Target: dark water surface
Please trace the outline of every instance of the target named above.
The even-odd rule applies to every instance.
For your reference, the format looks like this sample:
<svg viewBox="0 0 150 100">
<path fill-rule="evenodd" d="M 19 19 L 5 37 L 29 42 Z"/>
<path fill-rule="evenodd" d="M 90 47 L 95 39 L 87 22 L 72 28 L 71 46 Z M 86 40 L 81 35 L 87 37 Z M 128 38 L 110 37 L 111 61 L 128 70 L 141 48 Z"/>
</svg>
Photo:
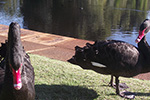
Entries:
<svg viewBox="0 0 150 100">
<path fill-rule="evenodd" d="M 136 45 L 135 42 L 134 42 L 138 34 L 138 30 L 141 23 L 145 18 L 150 18 L 150 0 L 0 0 L 0 24 L 9 25 L 12 21 L 16 21 L 20 24 L 22 28 L 34 30 L 49 33 L 58 34 L 60 35 L 73 37 L 82 39 L 93 40 L 115 39 L 125 41 L 132 44 Z M 150 43 L 150 35 L 148 35 L 147 39 Z"/>
</svg>

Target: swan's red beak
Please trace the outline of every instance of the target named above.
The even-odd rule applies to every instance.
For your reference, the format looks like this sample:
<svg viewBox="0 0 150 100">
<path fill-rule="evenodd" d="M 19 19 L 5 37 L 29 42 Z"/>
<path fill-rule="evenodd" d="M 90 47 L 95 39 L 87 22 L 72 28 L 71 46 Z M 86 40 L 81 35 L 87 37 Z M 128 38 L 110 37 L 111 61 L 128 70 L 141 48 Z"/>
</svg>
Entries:
<svg viewBox="0 0 150 100">
<path fill-rule="evenodd" d="M 137 42 L 138 44 L 145 35 L 145 33 L 144 33 L 147 28 L 145 28 L 145 29 L 141 31 L 142 30 L 139 30 L 139 34 L 136 40 L 135 39 L 136 44 Z"/>
<path fill-rule="evenodd" d="M 20 90 L 22 87 L 21 74 L 21 66 L 16 72 L 12 67 L 13 79 L 13 85 L 16 90 Z"/>
</svg>

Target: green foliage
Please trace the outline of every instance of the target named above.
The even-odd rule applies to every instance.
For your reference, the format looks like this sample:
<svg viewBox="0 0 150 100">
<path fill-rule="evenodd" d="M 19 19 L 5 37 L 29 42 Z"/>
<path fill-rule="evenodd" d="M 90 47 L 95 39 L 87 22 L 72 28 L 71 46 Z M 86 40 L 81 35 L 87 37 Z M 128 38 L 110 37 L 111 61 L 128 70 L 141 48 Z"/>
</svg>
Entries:
<svg viewBox="0 0 150 100">
<path fill-rule="evenodd" d="M 80 66 L 73 65 L 67 62 L 64 62 L 36 55 L 30 55 L 31 57 L 31 62 L 34 68 L 35 72 L 35 80 L 36 96 L 36 100 L 122 100 L 122 98 L 117 95 L 116 96 L 115 89 L 114 89 L 108 86 L 108 84 L 110 80 L 110 76 L 102 75 L 90 70 L 84 70 L 79 67 Z M 124 78 L 120 77 L 120 82 L 122 83 L 126 83 L 130 88 L 126 90 L 136 93 L 136 95 L 135 100 L 146 100 L 150 99 L 150 82 L 146 80 L 142 80 L 131 78 Z"/>
</svg>

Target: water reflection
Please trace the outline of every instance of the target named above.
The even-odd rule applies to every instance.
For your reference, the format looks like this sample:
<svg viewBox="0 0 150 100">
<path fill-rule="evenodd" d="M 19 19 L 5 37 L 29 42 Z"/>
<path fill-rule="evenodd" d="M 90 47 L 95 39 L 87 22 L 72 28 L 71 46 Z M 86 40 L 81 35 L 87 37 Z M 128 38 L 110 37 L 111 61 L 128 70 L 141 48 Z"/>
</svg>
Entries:
<svg viewBox="0 0 150 100">
<path fill-rule="evenodd" d="M 4 14 L 0 14 L 4 17 L 0 19 L 2 19 L 6 20 L 6 22 L 4 21 L 0 22 L 0 24 L 11 23 L 9 22 L 13 19 L 18 21 L 17 22 L 21 23 L 24 28 L 40 31 L 45 32 L 56 34 L 68 36 L 84 39 L 93 40 L 116 39 L 126 41 L 132 44 L 135 44 L 134 41 L 137 35 L 138 30 L 139 26 L 144 19 L 149 17 L 150 16 L 149 12 L 150 4 L 149 6 L 150 0 L 81 0 L 27 0 L 14 0 L 12 4 L 12 0 L 3 0 L 3 1 L 0 5 L 0 6 L 3 5 L 4 11 L 3 10 L 3 8 L 0 13 L 3 12 Z M 8 18 L 5 16 L 5 12 L 11 18 Z"/>
<path fill-rule="evenodd" d="M 18 22 L 21 26 L 22 28 L 23 26 L 23 17 L 20 11 L 20 9 L 21 5 L 22 5 L 20 0 L 0 0 L 0 24 L 8 25 L 13 21 L 14 21 Z"/>
</svg>

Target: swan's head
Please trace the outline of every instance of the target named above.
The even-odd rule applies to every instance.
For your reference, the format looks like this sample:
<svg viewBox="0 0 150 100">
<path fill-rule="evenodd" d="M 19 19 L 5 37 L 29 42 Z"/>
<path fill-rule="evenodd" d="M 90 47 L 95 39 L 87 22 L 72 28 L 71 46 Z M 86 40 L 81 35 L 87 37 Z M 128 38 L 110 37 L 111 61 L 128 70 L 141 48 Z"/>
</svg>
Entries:
<svg viewBox="0 0 150 100">
<path fill-rule="evenodd" d="M 82 68 L 85 69 L 90 69 L 92 56 L 90 55 L 95 55 L 91 53 L 93 53 L 92 47 L 91 49 L 92 44 L 87 43 L 86 46 L 85 46 L 82 48 L 78 46 L 75 47 L 75 55 L 70 59 L 67 61 L 73 64 L 78 65 Z"/>
<path fill-rule="evenodd" d="M 85 62 L 85 58 L 84 49 L 78 46 L 76 46 L 75 49 L 75 55 L 70 59 L 67 61 L 73 64 L 79 65 L 83 65 L 81 64 Z"/>
<path fill-rule="evenodd" d="M 14 89 L 19 90 L 22 88 L 21 73 L 22 68 L 23 64 L 23 58 L 22 53 L 23 55 L 23 51 L 20 35 L 20 27 L 18 23 L 14 22 L 12 22 L 9 27 L 8 38 L 8 51 L 7 53 L 9 66 L 13 76 L 13 85 Z"/>
<path fill-rule="evenodd" d="M 142 39 L 150 30 L 150 19 L 145 19 L 140 26 L 139 33 L 139 34 L 136 40 L 134 41 L 137 43 L 139 43 Z"/>
</svg>

